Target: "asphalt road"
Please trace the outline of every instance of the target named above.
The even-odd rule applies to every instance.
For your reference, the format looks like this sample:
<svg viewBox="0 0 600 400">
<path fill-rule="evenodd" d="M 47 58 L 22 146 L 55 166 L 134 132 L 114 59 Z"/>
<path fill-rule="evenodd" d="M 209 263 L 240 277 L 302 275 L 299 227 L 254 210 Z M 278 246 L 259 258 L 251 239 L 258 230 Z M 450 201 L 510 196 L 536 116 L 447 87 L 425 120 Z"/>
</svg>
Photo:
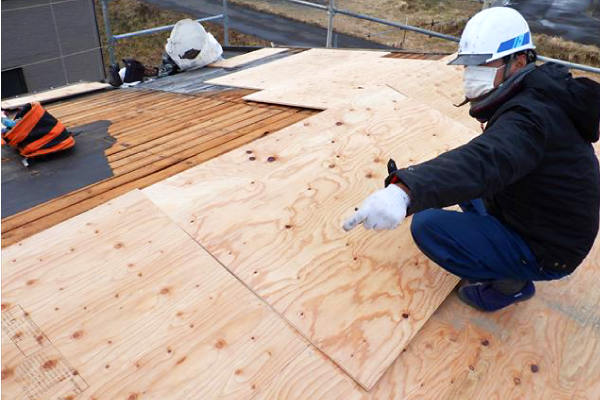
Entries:
<svg viewBox="0 0 600 400">
<path fill-rule="evenodd" d="M 325 47 L 326 41 L 326 29 L 290 19 L 249 9 L 229 3 L 228 10 L 230 28 L 243 33 L 253 35 L 280 45 L 307 47 Z M 162 7 L 192 15 L 201 18 L 222 13 L 222 2 L 218 0 L 145 0 L 145 2 L 155 4 Z M 389 47 L 362 39 L 342 34 L 335 34 L 333 39 L 335 47 L 346 48 L 378 48 L 385 49 Z"/>
<path fill-rule="evenodd" d="M 585 14 L 591 4 L 592 0 L 506 0 L 504 4 L 509 5 L 522 13 L 530 25 L 531 30 L 538 33 L 543 33 L 561 36 L 565 39 L 585 44 L 592 44 L 600 47 L 600 19 L 594 18 Z"/>
</svg>

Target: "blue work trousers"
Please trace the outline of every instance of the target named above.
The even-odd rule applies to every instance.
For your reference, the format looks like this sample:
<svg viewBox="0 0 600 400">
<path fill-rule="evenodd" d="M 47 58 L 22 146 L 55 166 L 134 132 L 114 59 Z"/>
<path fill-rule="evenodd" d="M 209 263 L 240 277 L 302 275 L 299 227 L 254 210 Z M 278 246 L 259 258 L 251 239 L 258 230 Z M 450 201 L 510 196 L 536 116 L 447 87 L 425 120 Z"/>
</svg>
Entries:
<svg viewBox="0 0 600 400">
<path fill-rule="evenodd" d="M 460 204 L 463 212 L 434 209 L 425 210 L 414 215 L 411 226 L 411 231 L 416 244 L 426 256 L 449 272 L 461 278 L 473 281 L 489 281 L 503 279 L 508 279 L 534 281 L 559 279 L 565 275 L 542 269 L 526 243 L 515 231 L 501 223 L 498 219 L 487 213 L 481 198 Z"/>
</svg>

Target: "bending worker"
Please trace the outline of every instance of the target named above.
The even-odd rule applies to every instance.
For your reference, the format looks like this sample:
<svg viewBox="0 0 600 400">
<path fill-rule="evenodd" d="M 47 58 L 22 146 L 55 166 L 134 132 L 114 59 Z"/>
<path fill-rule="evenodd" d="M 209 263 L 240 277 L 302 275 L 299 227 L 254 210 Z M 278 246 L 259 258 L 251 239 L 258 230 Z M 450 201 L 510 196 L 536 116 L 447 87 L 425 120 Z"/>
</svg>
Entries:
<svg viewBox="0 0 600 400">
<path fill-rule="evenodd" d="M 345 222 L 344 229 L 349 230 L 362 223 L 365 229 L 394 229 L 409 215 L 414 214 L 411 229 L 414 240 L 424 254 L 443 268 L 468 281 L 458 290 L 461 300 L 480 311 L 493 311 L 530 298 L 535 294 L 534 281 L 559 279 L 573 272 L 591 250 L 599 227 L 600 193 L 600 174 L 598 160 L 591 144 L 599 139 L 600 103 L 600 84 L 585 78 L 573 79 L 566 67 L 553 63 L 535 66 L 536 54 L 527 22 L 516 10 L 501 7 L 484 10 L 473 17 L 467 24 L 460 41 L 458 57 L 449 64 L 465 65 L 464 76 L 465 97 L 470 104 L 470 115 L 486 125 L 483 133 L 468 143 L 424 163 L 392 171 L 386 182 L 386 187 L 367 198 L 361 208 Z M 464 212 L 441 210 L 455 204 L 459 204 Z"/>
</svg>

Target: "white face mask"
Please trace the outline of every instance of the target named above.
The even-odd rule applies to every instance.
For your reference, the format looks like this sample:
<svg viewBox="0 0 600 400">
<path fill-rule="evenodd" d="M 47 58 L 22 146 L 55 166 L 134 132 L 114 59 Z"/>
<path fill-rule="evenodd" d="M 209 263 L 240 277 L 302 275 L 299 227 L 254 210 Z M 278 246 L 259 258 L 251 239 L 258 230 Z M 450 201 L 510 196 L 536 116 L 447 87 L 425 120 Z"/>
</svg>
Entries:
<svg viewBox="0 0 600 400">
<path fill-rule="evenodd" d="M 476 99 L 490 92 L 495 88 L 494 83 L 497 71 L 506 66 L 504 65 L 498 68 L 482 66 L 467 66 L 464 71 L 464 76 L 463 80 L 465 97 L 469 99 Z"/>
</svg>

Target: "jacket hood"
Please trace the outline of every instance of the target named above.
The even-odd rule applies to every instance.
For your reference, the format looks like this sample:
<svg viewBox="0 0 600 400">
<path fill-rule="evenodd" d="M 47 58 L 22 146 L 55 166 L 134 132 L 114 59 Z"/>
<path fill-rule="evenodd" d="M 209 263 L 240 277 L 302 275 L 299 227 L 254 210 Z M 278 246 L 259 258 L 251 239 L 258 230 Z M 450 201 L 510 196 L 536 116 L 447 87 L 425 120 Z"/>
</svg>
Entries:
<svg viewBox="0 0 600 400">
<path fill-rule="evenodd" d="M 556 63 L 545 63 L 527 75 L 524 80 L 524 86 L 538 90 L 547 98 L 556 103 L 565 111 L 581 135 L 590 142 L 598 142 L 600 131 L 600 84 L 588 78 L 573 78 L 567 67 Z"/>
</svg>

